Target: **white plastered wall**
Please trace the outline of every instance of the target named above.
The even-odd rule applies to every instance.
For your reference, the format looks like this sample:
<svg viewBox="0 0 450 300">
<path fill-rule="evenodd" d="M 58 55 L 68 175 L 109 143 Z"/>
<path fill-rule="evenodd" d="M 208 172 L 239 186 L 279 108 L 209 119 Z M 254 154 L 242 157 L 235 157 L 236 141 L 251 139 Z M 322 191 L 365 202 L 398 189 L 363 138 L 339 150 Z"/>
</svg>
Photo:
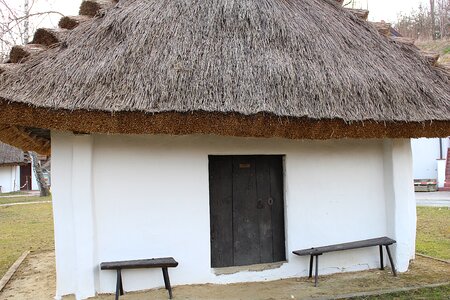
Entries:
<svg viewBox="0 0 450 300">
<path fill-rule="evenodd" d="M 31 189 L 34 191 L 36 191 L 40 189 L 38 184 L 35 170 L 33 161 L 32 163 L 31 161 L 31 169 L 32 167 L 31 174 Z M 32 158 L 31 158 L 32 160 L 34 159 Z"/>
<path fill-rule="evenodd" d="M 421 138 L 419 139 L 412 139 L 411 143 L 412 147 L 413 163 L 413 173 L 414 179 L 439 179 L 438 165 L 441 153 L 440 148 L 442 146 L 442 157 L 444 161 L 447 157 L 447 150 L 449 146 L 449 138 L 438 139 L 440 138 Z M 439 185 L 441 188 L 444 184 L 443 178 L 441 178 Z M 445 179 L 445 168 L 443 174 Z M 445 166 L 445 162 L 441 163 Z"/>
<path fill-rule="evenodd" d="M 57 296 L 74 293 L 81 299 L 98 293 L 113 292 L 115 287 L 115 272 L 99 270 L 99 262 L 106 261 L 172 256 L 179 262 L 179 266 L 169 271 L 172 284 L 223 283 L 270 280 L 307 275 L 309 258 L 292 256 L 292 250 L 388 235 L 400 242 L 393 253 L 400 271 L 405 271 L 413 255 L 415 223 L 415 212 L 409 205 L 414 202 L 411 181 L 411 153 L 409 140 L 390 141 L 376 140 L 299 141 L 282 139 L 266 139 L 201 136 L 116 136 L 106 135 L 80 136 L 52 132 L 53 184 L 57 270 Z M 285 220 L 287 261 L 281 267 L 257 272 L 244 271 L 227 275 L 216 275 L 210 264 L 208 154 L 234 155 L 245 154 L 285 154 Z M 320 274 L 337 272 L 361 270 L 379 267 L 378 248 L 371 248 L 326 254 L 320 258 Z M 123 274 L 125 291 L 163 286 L 161 270 L 125 270 Z"/>
<path fill-rule="evenodd" d="M 403 272 L 407 270 L 409 265 L 409 260 L 415 258 L 416 220 L 416 205 L 413 185 L 412 168 L 412 153 L 410 140 L 401 139 L 395 140 L 385 140 L 383 145 L 384 149 L 384 178 L 386 207 L 387 231 L 388 236 L 394 237 L 397 242 L 394 247 L 393 254 L 395 258 L 397 271 Z"/>
<path fill-rule="evenodd" d="M 1 192 L 4 193 L 14 192 L 20 190 L 20 167 L 18 166 L 0 166 L 0 180 Z"/>
</svg>

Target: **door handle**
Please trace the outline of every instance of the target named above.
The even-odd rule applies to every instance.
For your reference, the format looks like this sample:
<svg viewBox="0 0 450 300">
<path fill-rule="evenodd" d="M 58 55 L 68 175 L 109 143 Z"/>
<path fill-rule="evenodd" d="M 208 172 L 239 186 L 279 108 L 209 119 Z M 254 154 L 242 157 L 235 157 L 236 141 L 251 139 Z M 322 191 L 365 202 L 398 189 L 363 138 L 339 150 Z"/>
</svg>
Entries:
<svg viewBox="0 0 450 300">
<path fill-rule="evenodd" d="M 258 200 L 257 205 L 257 209 L 263 209 L 264 207 L 263 201 L 262 200 Z"/>
</svg>

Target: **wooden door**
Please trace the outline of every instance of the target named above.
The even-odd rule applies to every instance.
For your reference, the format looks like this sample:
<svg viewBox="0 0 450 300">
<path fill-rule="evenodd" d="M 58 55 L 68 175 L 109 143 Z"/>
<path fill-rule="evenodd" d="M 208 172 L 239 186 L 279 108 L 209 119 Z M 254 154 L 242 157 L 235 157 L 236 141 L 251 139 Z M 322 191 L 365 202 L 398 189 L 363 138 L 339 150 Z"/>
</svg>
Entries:
<svg viewBox="0 0 450 300">
<path fill-rule="evenodd" d="M 21 190 L 31 190 L 32 188 L 32 176 L 31 172 L 32 170 L 31 165 L 30 163 L 19 167 L 21 168 L 20 169 L 20 184 Z"/>
<path fill-rule="evenodd" d="M 211 261 L 212 267 L 219 267 L 236 266 L 281 261 L 285 261 L 284 210 L 282 156 L 265 155 L 267 156 L 209 156 L 211 237 Z"/>
</svg>

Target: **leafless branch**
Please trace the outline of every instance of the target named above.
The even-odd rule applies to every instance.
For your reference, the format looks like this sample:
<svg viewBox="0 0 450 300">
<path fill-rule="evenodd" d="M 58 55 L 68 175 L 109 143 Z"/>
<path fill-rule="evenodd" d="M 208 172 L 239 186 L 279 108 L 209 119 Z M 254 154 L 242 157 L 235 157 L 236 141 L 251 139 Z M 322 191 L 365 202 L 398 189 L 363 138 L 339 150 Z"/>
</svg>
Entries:
<svg viewBox="0 0 450 300">
<path fill-rule="evenodd" d="M 348 0 L 348 2 L 344 3 L 343 7 L 344 6 L 345 7 L 353 3 L 353 0 Z"/>
</svg>

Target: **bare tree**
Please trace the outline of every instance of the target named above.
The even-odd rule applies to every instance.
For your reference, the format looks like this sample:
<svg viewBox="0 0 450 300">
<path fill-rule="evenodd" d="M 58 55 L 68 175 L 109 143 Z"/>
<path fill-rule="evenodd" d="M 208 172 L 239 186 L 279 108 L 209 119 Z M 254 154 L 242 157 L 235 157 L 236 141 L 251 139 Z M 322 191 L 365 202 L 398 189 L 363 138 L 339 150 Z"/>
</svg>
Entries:
<svg viewBox="0 0 450 300">
<path fill-rule="evenodd" d="M 24 44 L 28 43 L 29 41 L 29 0 L 24 0 L 24 21 Z"/>
<path fill-rule="evenodd" d="M 11 47 L 14 45 L 21 45 L 29 43 L 30 38 L 29 37 L 30 32 L 35 31 L 37 26 L 49 15 L 56 14 L 63 16 L 60 12 L 50 10 L 38 11 L 34 11 L 35 4 L 40 1 L 47 1 L 45 0 L 20 0 L 20 5 L 18 0 L 0 0 L 0 59 L 4 60 L 7 56 Z"/>
<path fill-rule="evenodd" d="M 349 7 L 355 9 L 362 9 L 365 7 L 367 10 L 368 8 L 368 0 L 348 0 L 344 2 L 343 6 L 345 7 Z M 365 5 L 362 4 L 365 2 Z"/>
<path fill-rule="evenodd" d="M 350 0 L 346 1 L 343 5 L 345 7 L 347 7 L 351 5 L 353 9 L 354 7 L 354 0 Z"/>
<path fill-rule="evenodd" d="M 429 7 L 420 5 L 417 9 L 412 11 L 408 14 L 400 15 L 394 27 L 404 36 L 412 38 L 425 40 L 430 39 L 444 39 L 450 37 L 450 0 L 430 0 Z"/>
<path fill-rule="evenodd" d="M 433 40 L 437 39 L 436 38 L 435 29 L 435 0 L 430 0 L 430 8 L 431 26 L 431 35 Z"/>
<path fill-rule="evenodd" d="M 38 155 L 34 152 L 30 151 L 29 154 L 32 159 L 32 162 L 33 168 L 39 188 L 41 197 L 45 197 L 50 195 L 50 192 L 49 187 L 44 177 L 40 161 L 39 162 Z"/>
<path fill-rule="evenodd" d="M 406 15 L 400 15 L 395 25 L 395 27 L 399 33 L 403 36 L 411 38 L 416 39 L 426 40 L 432 38 L 431 21 L 430 12 L 428 8 L 421 5 L 419 5 L 418 9 L 413 11 Z"/>
<path fill-rule="evenodd" d="M 450 18 L 449 14 L 450 10 L 450 1 L 448 0 L 438 0 L 438 13 L 439 21 L 438 19 L 439 31 L 439 35 L 441 39 L 446 37 L 449 33 L 447 29 L 450 25 Z"/>
</svg>

